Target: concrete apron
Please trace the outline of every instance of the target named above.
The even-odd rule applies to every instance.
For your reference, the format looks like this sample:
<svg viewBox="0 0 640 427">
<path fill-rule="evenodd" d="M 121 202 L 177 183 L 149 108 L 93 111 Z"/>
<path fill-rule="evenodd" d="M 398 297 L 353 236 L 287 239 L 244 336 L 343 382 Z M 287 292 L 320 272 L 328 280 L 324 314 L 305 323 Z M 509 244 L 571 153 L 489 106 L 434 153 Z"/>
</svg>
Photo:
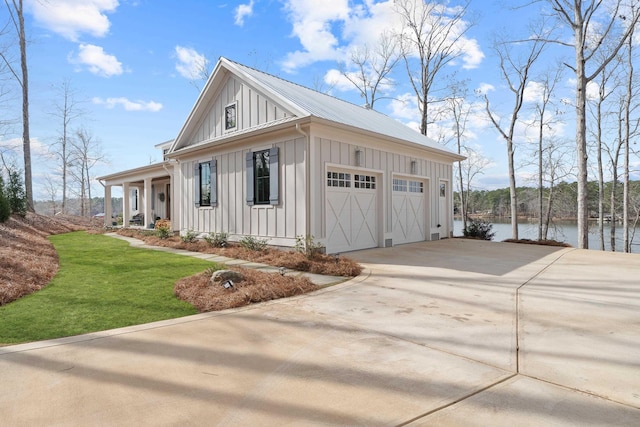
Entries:
<svg viewBox="0 0 640 427">
<path fill-rule="evenodd" d="M 0 348 L 0 416 L 3 425 L 184 425 L 395 425 L 409 423 L 420 425 L 640 425 L 640 256 L 496 243 L 450 240 L 351 253 L 368 267 L 370 275 L 302 297 L 245 308 L 59 340 Z"/>
</svg>

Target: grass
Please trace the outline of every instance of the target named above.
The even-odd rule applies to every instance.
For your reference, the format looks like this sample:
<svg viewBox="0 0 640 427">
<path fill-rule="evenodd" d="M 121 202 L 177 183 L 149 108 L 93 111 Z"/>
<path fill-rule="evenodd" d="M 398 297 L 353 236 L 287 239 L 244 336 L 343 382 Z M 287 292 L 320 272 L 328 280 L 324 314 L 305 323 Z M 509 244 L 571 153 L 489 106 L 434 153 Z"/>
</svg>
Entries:
<svg viewBox="0 0 640 427">
<path fill-rule="evenodd" d="M 11 344 L 69 336 L 184 316 L 197 313 L 193 306 L 176 298 L 173 292 L 174 283 L 179 279 L 212 267 L 212 263 L 194 258 L 129 247 L 129 243 L 98 234 L 90 234 L 82 231 L 52 236 L 49 238 L 58 253 L 60 268 L 58 273 L 44 289 L 0 307 L 0 344 Z"/>
</svg>

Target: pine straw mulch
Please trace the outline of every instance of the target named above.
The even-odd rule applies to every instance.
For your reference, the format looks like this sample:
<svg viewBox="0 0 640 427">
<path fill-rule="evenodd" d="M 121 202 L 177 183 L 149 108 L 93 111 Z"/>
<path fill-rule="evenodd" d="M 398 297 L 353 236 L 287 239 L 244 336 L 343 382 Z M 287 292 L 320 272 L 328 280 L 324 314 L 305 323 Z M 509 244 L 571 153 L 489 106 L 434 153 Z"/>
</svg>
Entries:
<svg viewBox="0 0 640 427">
<path fill-rule="evenodd" d="M 502 242 L 510 243 L 531 244 L 544 246 L 565 247 L 571 247 L 573 246 L 567 243 L 549 239 L 550 240 L 546 240 L 518 239 L 506 239 Z"/>
<path fill-rule="evenodd" d="M 51 217 L 28 212 L 25 217 L 13 215 L 4 223 L 0 223 L 0 306 L 41 289 L 51 280 L 58 270 L 58 256 L 53 246 L 46 237 L 50 235 L 82 230 L 92 226 L 90 219 L 67 216 Z"/>
<path fill-rule="evenodd" d="M 221 284 L 209 284 L 211 273 L 206 271 L 180 280 L 174 285 L 174 294 L 180 299 L 192 304 L 200 313 L 240 307 L 250 304 L 303 294 L 318 289 L 309 279 L 303 276 L 282 276 L 277 273 L 269 273 L 236 267 L 232 267 L 234 271 L 240 272 L 245 278 L 241 281 L 235 281 L 233 288 L 225 289 Z"/>
<path fill-rule="evenodd" d="M 117 230 L 118 234 L 143 240 L 146 244 L 156 246 L 169 247 L 197 252 L 216 254 L 230 258 L 241 259 L 304 272 L 336 276 L 355 277 L 361 273 L 362 268 L 356 261 L 341 256 L 337 258 L 331 255 L 317 254 L 310 260 L 303 253 L 272 248 L 268 248 L 262 251 L 254 251 L 246 249 L 237 244 L 229 243 L 229 247 L 221 248 L 214 248 L 205 241 L 201 240 L 190 243 L 183 242 L 177 235 L 166 239 L 161 239 L 152 232 L 126 228 Z"/>
</svg>

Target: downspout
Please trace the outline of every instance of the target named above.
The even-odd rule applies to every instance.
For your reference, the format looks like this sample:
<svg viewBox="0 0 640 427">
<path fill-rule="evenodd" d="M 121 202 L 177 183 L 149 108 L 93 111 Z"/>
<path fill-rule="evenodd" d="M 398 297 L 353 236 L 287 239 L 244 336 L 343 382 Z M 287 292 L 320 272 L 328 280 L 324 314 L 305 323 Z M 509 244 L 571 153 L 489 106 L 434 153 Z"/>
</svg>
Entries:
<svg viewBox="0 0 640 427">
<path fill-rule="evenodd" d="M 305 201 L 305 223 L 305 236 L 311 236 L 311 232 L 310 228 L 311 222 L 310 215 L 311 211 L 310 182 L 310 138 L 309 134 L 303 131 L 299 123 L 295 123 L 295 130 L 299 133 L 305 137 L 306 143 L 305 164 L 306 162 L 305 173 L 305 190 L 306 194 Z"/>
</svg>

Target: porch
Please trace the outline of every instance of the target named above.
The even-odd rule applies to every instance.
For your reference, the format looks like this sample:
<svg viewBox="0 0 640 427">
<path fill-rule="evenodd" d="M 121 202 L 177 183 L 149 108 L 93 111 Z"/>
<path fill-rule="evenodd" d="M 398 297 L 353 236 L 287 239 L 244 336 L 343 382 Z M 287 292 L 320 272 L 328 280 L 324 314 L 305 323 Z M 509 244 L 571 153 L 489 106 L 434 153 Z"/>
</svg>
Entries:
<svg viewBox="0 0 640 427">
<path fill-rule="evenodd" d="M 161 163 L 154 164 L 97 178 L 103 186 L 105 191 L 105 226 L 112 226 L 112 218 L 114 214 L 112 198 L 112 189 L 119 186 L 122 190 L 122 227 L 136 227 L 149 228 L 158 220 L 171 220 L 172 211 L 171 206 L 173 183 L 173 166 L 170 162 L 166 161 Z"/>
</svg>

